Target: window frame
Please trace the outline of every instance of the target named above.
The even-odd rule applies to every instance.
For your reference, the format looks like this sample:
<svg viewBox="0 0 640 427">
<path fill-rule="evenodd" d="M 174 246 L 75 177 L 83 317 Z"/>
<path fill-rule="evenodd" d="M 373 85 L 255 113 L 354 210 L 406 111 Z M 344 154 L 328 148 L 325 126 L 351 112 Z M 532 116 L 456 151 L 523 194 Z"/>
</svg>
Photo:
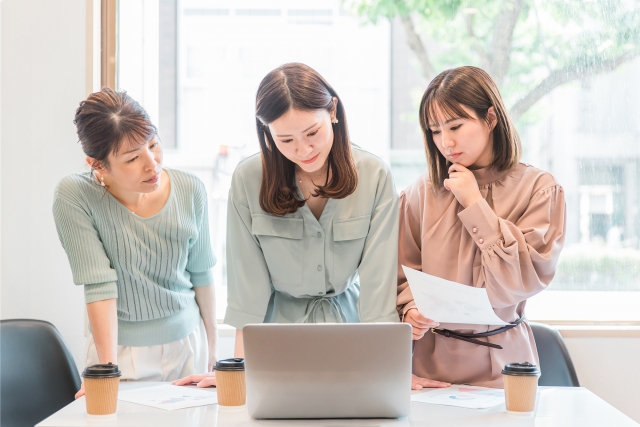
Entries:
<svg viewBox="0 0 640 427">
<path fill-rule="evenodd" d="M 118 27 L 117 16 L 119 0 L 100 0 L 101 8 L 101 35 L 100 44 L 101 48 L 100 55 L 101 60 L 100 67 L 101 75 L 100 79 L 101 85 L 116 88 L 117 84 L 118 47 L 117 31 Z M 628 331 L 635 336 L 640 335 L 640 320 L 617 320 L 613 318 L 609 320 L 571 319 L 564 319 L 556 314 L 542 318 L 535 316 L 528 320 L 555 325 L 567 330 L 574 328 L 578 330 L 609 331 L 607 330 Z M 572 291 L 573 304 L 580 305 L 585 299 L 585 291 Z M 554 289 L 544 290 L 549 299 L 555 299 Z M 619 296 L 620 304 L 624 305 L 626 295 L 622 291 Z M 390 147 L 390 152 L 392 160 L 395 152 L 402 152 L 403 150 Z M 217 314 L 219 324 L 223 324 L 224 312 Z M 176 39 L 181 26 L 176 23 Z M 179 58 L 177 51 L 175 57 L 177 62 Z M 179 70 L 179 64 L 176 64 L 176 70 Z M 179 91 L 176 86 L 176 98 Z M 178 141 L 176 141 L 176 149 L 178 146 Z M 90 2 L 98 0 L 86 0 Z M 176 119 L 178 113 L 176 110 Z"/>
<path fill-rule="evenodd" d="M 117 55 L 118 51 L 117 34 L 117 13 L 119 0 L 101 0 L 101 48 L 100 52 L 101 58 L 101 76 L 100 81 L 102 87 L 116 88 L 117 80 Z"/>
</svg>

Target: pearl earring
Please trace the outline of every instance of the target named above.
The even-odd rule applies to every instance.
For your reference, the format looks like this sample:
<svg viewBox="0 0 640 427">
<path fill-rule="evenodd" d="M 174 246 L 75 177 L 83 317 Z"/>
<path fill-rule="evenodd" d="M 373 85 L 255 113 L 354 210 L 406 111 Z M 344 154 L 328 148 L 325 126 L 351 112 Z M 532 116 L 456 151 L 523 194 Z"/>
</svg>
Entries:
<svg viewBox="0 0 640 427">
<path fill-rule="evenodd" d="M 331 121 L 332 125 L 333 123 L 334 125 L 339 123 L 339 119 L 338 121 L 337 117 L 334 117 Z"/>
<path fill-rule="evenodd" d="M 101 180 L 100 185 L 103 187 L 105 187 L 104 178 L 105 177 L 101 176 L 100 179 Z"/>
</svg>

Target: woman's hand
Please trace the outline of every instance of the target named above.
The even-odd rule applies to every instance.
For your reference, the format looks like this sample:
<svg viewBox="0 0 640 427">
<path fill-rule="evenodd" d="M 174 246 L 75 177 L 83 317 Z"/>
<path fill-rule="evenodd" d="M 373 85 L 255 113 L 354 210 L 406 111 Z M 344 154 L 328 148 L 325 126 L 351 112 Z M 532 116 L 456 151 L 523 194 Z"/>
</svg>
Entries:
<svg viewBox="0 0 640 427">
<path fill-rule="evenodd" d="M 215 289 L 214 285 L 210 285 L 206 286 L 202 286 L 194 287 L 195 297 L 196 303 L 198 304 L 202 320 L 204 325 L 207 338 L 208 352 L 207 370 L 212 372 L 216 361 L 217 339 L 217 328 L 216 309 Z"/>
<path fill-rule="evenodd" d="M 215 372 L 210 372 L 200 375 L 192 375 L 182 378 L 178 380 L 172 381 L 172 384 L 179 386 L 195 384 L 200 388 L 216 386 L 216 381 Z"/>
<path fill-rule="evenodd" d="M 423 337 L 426 332 L 432 327 L 436 327 L 439 326 L 439 323 L 431 319 L 426 318 L 418 312 L 417 308 L 412 308 L 404 314 L 403 322 L 412 324 L 412 331 L 413 339 L 417 340 Z"/>
<path fill-rule="evenodd" d="M 449 169 L 449 178 L 444 180 L 444 186 L 447 190 L 451 191 L 463 208 L 467 208 L 482 198 L 476 179 L 472 172 L 465 167 L 459 164 L 452 164 Z"/>
<path fill-rule="evenodd" d="M 85 395 L 84 381 L 83 383 L 82 381 L 80 390 L 75 394 L 75 399 L 77 399 Z"/>
<path fill-rule="evenodd" d="M 412 384 L 411 386 L 412 390 L 420 390 L 424 388 L 446 388 L 452 385 L 449 383 L 443 382 L 422 378 L 412 374 Z"/>
<path fill-rule="evenodd" d="M 211 372 L 214 368 L 217 362 L 216 356 L 215 353 L 215 345 L 213 348 L 209 348 L 209 357 L 207 370 Z"/>
<path fill-rule="evenodd" d="M 217 362 L 217 328 L 213 329 L 209 327 L 206 332 L 207 332 L 208 355 L 207 368 L 207 372 L 213 372 L 215 366 Z"/>
<path fill-rule="evenodd" d="M 110 363 L 117 364 L 118 328 L 116 298 L 102 300 L 86 304 L 87 314 L 91 328 L 99 363 L 104 364 Z M 85 394 L 84 382 L 82 382 L 80 390 L 76 393 L 75 398 L 77 399 Z"/>
</svg>

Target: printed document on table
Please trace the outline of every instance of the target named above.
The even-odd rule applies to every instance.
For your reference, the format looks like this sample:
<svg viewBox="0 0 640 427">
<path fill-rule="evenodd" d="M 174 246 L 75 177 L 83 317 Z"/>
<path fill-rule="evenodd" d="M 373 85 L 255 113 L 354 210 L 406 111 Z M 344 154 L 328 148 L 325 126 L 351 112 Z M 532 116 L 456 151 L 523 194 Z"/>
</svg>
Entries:
<svg viewBox="0 0 640 427">
<path fill-rule="evenodd" d="M 441 323 L 453 323 L 491 325 L 498 325 L 502 326 L 508 324 L 496 315 L 491 305 L 485 288 L 477 288 L 450 281 L 402 266 L 418 309 L 423 316 Z"/>
<path fill-rule="evenodd" d="M 490 408 L 505 403 L 504 390 L 499 389 L 460 385 L 452 385 L 451 387 L 427 391 L 419 393 L 415 393 L 411 395 L 411 401 L 418 402 L 454 406 L 472 409 L 483 409 Z"/>
<path fill-rule="evenodd" d="M 167 384 L 156 386 L 139 388 L 119 392 L 118 397 L 119 400 L 166 410 L 172 410 L 198 406 L 203 406 L 217 403 L 217 393 L 212 391 L 207 391 L 200 389 Z"/>
</svg>

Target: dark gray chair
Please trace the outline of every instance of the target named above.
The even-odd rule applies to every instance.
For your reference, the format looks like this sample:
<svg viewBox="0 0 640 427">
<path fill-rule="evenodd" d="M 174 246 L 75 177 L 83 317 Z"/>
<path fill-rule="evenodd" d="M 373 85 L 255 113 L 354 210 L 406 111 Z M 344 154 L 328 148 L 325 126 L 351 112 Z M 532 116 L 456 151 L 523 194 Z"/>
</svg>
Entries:
<svg viewBox="0 0 640 427">
<path fill-rule="evenodd" d="M 75 393 L 79 390 L 81 382 L 74 360 L 58 330 L 50 322 L 26 319 L 13 319 L 0 321 L 0 406 L 2 427 L 12 427 L 33 426 L 73 401 Z"/>
<path fill-rule="evenodd" d="M 540 368 L 542 373 L 538 384 L 541 386 L 561 386 L 580 387 L 579 383 L 573 363 L 562 337 L 556 329 L 542 323 L 528 322 L 532 329 L 538 351 Z"/>
</svg>

